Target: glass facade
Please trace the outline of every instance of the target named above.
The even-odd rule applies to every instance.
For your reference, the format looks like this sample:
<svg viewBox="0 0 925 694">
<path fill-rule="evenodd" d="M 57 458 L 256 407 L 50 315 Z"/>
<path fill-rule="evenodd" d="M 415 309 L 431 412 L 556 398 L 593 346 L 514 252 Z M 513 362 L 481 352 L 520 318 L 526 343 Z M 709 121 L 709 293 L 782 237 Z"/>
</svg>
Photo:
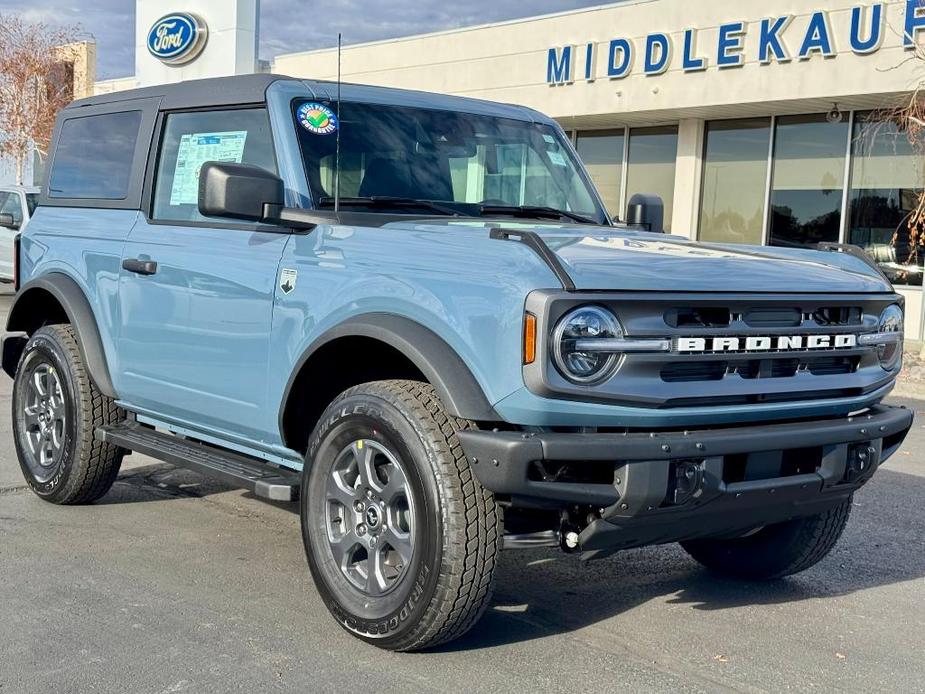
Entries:
<svg viewBox="0 0 925 694">
<path fill-rule="evenodd" d="M 602 198 L 609 215 L 613 217 L 623 217 L 622 191 L 624 162 L 625 134 L 623 130 L 579 133 L 576 140 L 576 149 L 589 172 Z"/>
<path fill-rule="evenodd" d="M 925 162 L 894 123 L 875 113 L 843 113 L 840 121 L 820 114 L 714 121 L 705 124 L 697 238 L 707 242 L 757 244 L 813 248 L 820 242 L 852 243 L 866 249 L 896 286 L 922 286 L 925 231 L 910 225 L 925 187 Z M 665 231 L 672 228 L 678 136 L 678 127 L 578 132 L 575 144 L 612 216 L 624 217 L 627 203 L 635 193 L 657 194 L 665 201 Z"/>
<path fill-rule="evenodd" d="M 710 242 L 762 244 L 764 236 L 765 208 L 771 132 L 771 118 L 712 122 L 706 125 L 699 239 Z"/>
<path fill-rule="evenodd" d="M 678 127 L 667 127 L 636 129 L 631 129 L 627 165 L 627 202 L 637 193 L 658 195 L 664 203 L 664 214 L 663 227 L 665 232 L 670 232 L 672 228 L 672 216 L 674 203 L 675 177 L 678 146 Z"/>
<path fill-rule="evenodd" d="M 770 245 L 794 247 L 812 247 L 821 242 L 838 242 L 840 237 L 842 207 L 849 126 L 847 117 L 839 123 L 830 123 L 824 114 L 817 115 L 784 117 L 777 119 L 774 151 L 771 196 Z"/>
<path fill-rule="evenodd" d="M 628 144 L 626 129 L 579 132 L 576 137 L 576 148 L 604 202 L 608 212 L 614 218 L 625 219 L 627 204 L 634 194 L 640 193 L 659 196 L 664 204 L 663 231 L 670 232 L 674 200 L 675 178 L 678 142 L 678 128 L 674 126 L 663 127 L 630 129 Z"/>
<path fill-rule="evenodd" d="M 925 188 L 925 175 L 921 158 L 915 154 L 907 138 L 892 121 L 878 120 L 874 114 L 857 114 L 854 125 L 848 209 L 848 242 L 863 247 L 880 265 L 894 284 L 922 286 L 923 264 L 922 234 L 910 227 L 909 221 L 916 209 L 919 198 Z"/>
</svg>

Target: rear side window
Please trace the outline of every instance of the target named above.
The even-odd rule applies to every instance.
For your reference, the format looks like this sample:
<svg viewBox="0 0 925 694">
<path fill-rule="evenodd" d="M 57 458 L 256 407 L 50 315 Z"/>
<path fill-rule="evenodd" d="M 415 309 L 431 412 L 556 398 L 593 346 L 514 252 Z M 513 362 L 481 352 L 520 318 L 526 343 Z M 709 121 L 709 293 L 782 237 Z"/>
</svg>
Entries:
<svg viewBox="0 0 925 694">
<path fill-rule="evenodd" d="M 260 167 L 277 174 L 277 167 L 267 111 L 261 108 L 170 114 L 166 120 L 158 159 L 152 219 L 167 221 L 208 222 L 213 220 L 200 214 L 198 210 L 199 175 L 202 164 L 211 161 L 240 163 Z M 214 220 L 226 225 L 229 220 Z"/>
<path fill-rule="evenodd" d="M 64 122 L 58 140 L 49 182 L 49 198 L 123 200 L 127 197 L 132 174 L 133 161 L 142 117 L 142 111 L 129 111 L 68 119 Z"/>
</svg>

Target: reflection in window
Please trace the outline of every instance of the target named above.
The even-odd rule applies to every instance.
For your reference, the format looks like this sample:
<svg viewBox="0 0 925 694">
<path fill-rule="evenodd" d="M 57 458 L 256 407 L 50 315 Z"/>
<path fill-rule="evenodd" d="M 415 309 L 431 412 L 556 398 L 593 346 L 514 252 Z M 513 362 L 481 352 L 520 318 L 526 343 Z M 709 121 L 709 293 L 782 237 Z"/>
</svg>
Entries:
<svg viewBox="0 0 925 694">
<path fill-rule="evenodd" d="M 133 166 L 133 162 L 142 116 L 140 110 L 91 116 L 71 118 L 63 123 L 54 155 L 49 185 L 49 196 L 55 198 L 122 200 L 127 197 Z"/>
<path fill-rule="evenodd" d="M 208 221 L 198 210 L 199 176 L 202 165 L 207 161 L 231 162 L 258 167 L 276 174 L 277 168 L 267 110 L 255 108 L 170 114 L 167 118 L 159 157 L 154 194 L 153 219 L 192 222 Z"/>
<path fill-rule="evenodd" d="M 673 126 L 656 128 L 636 129 L 631 130 L 627 170 L 627 202 L 636 194 L 647 194 L 660 196 L 664 204 L 664 231 L 671 232 L 678 139 L 678 128 Z"/>
<path fill-rule="evenodd" d="M 821 242 L 839 242 L 841 213 L 848 128 L 847 122 L 828 123 L 825 115 L 780 117 L 777 121 L 771 203 L 771 245 L 798 247 L 812 247 Z"/>
<path fill-rule="evenodd" d="M 761 244 L 763 240 L 769 145 L 770 141 L 770 118 L 749 120 L 718 121 L 707 124 L 699 239 L 711 242 Z"/>
<path fill-rule="evenodd" d="M 605 204 L 610 217 L 623 217 L 622 200 L 623 164 L 625 135 L 623 130 L 607 131 L 578 133 L 576 148 Z"/>
<path fill-rule="evenodd" d="M 853 154 L 849 200 L 849 242 L 861 246 L 879 263 L 885 274 L 896 284 L 922 285 L 923 271 L 923 251 L 920 238 L 916 238 L 907 225 L 909 215 L 916 209 L 918 197 L 925 186 L 923 167 L 906 137 L 892 121 L 878 120 L 874 114 L 857 114 L 852 143 Z"/>
</svg>

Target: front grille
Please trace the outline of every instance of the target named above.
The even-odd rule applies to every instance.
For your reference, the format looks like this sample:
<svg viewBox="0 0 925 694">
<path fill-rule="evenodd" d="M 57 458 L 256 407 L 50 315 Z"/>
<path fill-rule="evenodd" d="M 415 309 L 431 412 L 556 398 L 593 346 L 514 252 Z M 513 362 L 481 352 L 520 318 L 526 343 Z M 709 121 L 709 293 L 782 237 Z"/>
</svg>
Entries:
<svg viewBox="0 0 925 694">
<path fill-rule="evenodd" d="M 802 402 L 825 399 L 856 398 L 881 391 L 896 376 L 881 369 L 876 348 L 835 342 L 835 337 L 877 332 L 881 311 L 902 299 L 892 294 L 849 295 L 765 294 L 683 294 L 652 292 L 597 293 L 584 296 L 558 296 L 549 303 L 529 303 L 527 308 L 542 316 L 549 331 L 568 310 L 587 303 L 608 306 L 619 318 L 628 339 L 670 340 L 672 351 L 622 354 L 614 377 L 591 389 L 570 384 L 548 363 L 540 367 L 547 390 L 568 397 L 618 403 L 625 406 L 656 409 Z M 810 337 L 831 336 L 830 346 L 811 346 Z M 705 347 L 681 348 L 682 341 L 700 341 Z M 782 338 L 804 338 L 792 347 Z M 724 344 L 721 338 L 734 338 L 739 346 Z M 771 347 L 747 347 L 750 342 Z"/>
<path fill-rule="evenodd" d="M 774 328 L 797 327 L 802 324 L 803 314 L 799 308 L 754 308 L 746 312 L 743 317 L 744 323 L 750 327 L 755 328 Z"/>
<path fill-rule="evenodd" d="M 810 373 L 817 376 L 832 375 L 844 375 L 854 373 L 858 368 L 860 364 L 860 357 L 854 356 L 852 357 L 825 357 L 808 360 L 807 364 L 807 368 Z"/>
<path fill-rule="evenodd" d="M 677 362 L 669 364 L 662 369 L 661 376 L 662 380 L 669 383 L 677 383 L 721 380 L 727 375 L 728 362 L 693 362 Z"/>
<path fill-rule="evenodd" d="M 860 357 L 856 356 L 843 357 L 839 356 L 805 358 L 748 360 L 732 363 L 725 361 L 702 361 L 674 362 L 667 365 L 661 370 L 661 379 L 668 383 L 704 382 L 717 381 L 735 375 L 748 380 L 765 379 L 792 378 L 802 371 L 815 376 L 854 374 L 860 363 Z"/>
</svg>

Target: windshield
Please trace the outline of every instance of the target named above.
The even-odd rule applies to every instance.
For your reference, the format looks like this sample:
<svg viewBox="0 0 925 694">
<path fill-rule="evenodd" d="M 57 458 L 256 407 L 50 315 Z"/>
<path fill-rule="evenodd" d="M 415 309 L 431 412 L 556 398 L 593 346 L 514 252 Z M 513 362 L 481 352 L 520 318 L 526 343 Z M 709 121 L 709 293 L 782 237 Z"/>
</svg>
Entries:
<svg viewBox="0 0 925 694">
<path fill-rule="evenodd" d="M 34 193 L 26 193 L 26 199 L 29 215 L 31 217 L 35 210 L 38 204 L 38 194 Z"/>
<path fill-rule="evenodd" d="M 601 225 L 608 221 L 581 166 L 557 129 L 543 124 L 451 111 L 347 102 L 341 104 L 340 194 L 344 210 L 361 206 L 369 212 L 369 198 L 395 198 L 440 204 L 410 211 L 419 214 L 504 215 L 504 208 L 553 208 Z M 296 102 L 293 108 L 310 189 L 317 206 L 329 206 L 334 196 L 336 131 L 299 122 L 299 108 L 312 102 Z M 525 215 L 548 218 L 548 213 Z M 320 102 L 333 111 L 334 103 Z"/>
</svg>

